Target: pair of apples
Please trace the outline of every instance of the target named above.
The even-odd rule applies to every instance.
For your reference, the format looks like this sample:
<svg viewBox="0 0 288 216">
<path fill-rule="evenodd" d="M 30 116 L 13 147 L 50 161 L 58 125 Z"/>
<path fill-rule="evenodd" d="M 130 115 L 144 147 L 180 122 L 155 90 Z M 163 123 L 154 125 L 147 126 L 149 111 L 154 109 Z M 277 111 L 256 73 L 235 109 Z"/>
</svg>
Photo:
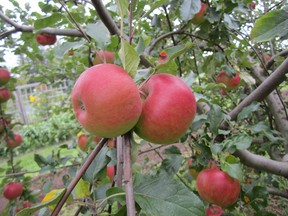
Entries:
<svg viewBox="0 0 288 216">
<path fill-rule="evenodd" d="M 151 76 L 139 89 L 133 80 L 125 70 L 118 66 L 113 64 L 99 64 L 87 69 L 82 73 L 76 82 L 71 95 L 74 112 L 76 117 L 81 125 L 90 133 L 97 136 L 109 138 L 116 137 L 124 134 L 133 129 L 137 135 L 149 142 L 160 144 L 167 144 L 176 142 L 183 136 L 191 124 L 196 114 L 196 101 L 192 90 L 179 78 L 173 75 L 167 74 L 156 74 Z"/>
</svg>

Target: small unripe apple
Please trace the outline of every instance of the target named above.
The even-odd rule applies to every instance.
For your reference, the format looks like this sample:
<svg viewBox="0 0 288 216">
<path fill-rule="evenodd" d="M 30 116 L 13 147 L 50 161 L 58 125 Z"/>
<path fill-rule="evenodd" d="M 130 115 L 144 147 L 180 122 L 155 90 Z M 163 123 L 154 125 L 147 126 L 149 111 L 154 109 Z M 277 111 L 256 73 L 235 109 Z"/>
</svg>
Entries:
<svg viewBox="0 0 288 216">
<path fill-rule="evenodd" d="M 39 44 L 44 46 L 45 45 L 51 45 L 56 44 L 54 43 L 58 40 L 57 39 L 56 35 L 49 34 L 45 33 L 40 33 L 42 34 L 36 34 L 36 40 Z"/>
<path fill-rule="evenodd" d="M 23 139 L 21 135 L 16 133 L 13 133 L 13 137 L 9 137 L 9 135 L 6 139 L 7 145 L 9 148 L 15 148 L 19 146 L 23 141 Z"/>
<path fill-rule="evenodd" d="M 23 191 L 23 187 L 22 183 L 18 182 L 11 182 L 7 183 L 4 187 L 3 192 L 3 196 L 7 199 L 11 201 L 11 200 L 15 199 L 20 196 L 21 196 L 21 195 Z"/>
<path fill-rule="evenodd" d="M 183 136 L 190 126 L 196 114 L 196 101 L 192 91 L 179 77 L 169 74 L 155 74 L 140 88 L 141 96 L 142 94 L 143 106 L 141 116 L 135 127 L 135 131 L 138 136 L 149 142 L 160 144 L 168 144 L 176 142 Z"/>
<path fill-rule="evenodd" d="M 0 86 L 2 86 L 6 84 L 7 84 L 10 79 L 10 73 L 7 69 L 3 68 L 0 68 Z"/>
<path fill-rule="evenodd" d="M 223 95 L 227 94 L 226 91 L 230 91 L 237 88 L 240 85 L 241 79 L 238 72 L 236 72 L 236 76 L 234 77 L 229 77 L 225 71 L 221 71 L 217 76 L 216 79 L 216 83 L 222 83 L 226 85 L 226 87 L 221 89 L 220 92 Z"/>
<path fill-rule="evenodd" d="M 88 149 L 88 144 L 87 146 L 88 142 L 88 136 L 85 134 L 80 134 L 82 135 L 78 136 L 78 138 L 77 142 L 78 146 L 82 151 L 86 152 Z"/>
<path fill-rule="evenodd" d="M 0 103 L 3 103 L 7 101 L 11 98 L 11 94 L 9 90 L 6 88 L 1 88 L 0 91 Z"/>
<path fill-rule="evenodd" d="M 206 216 L 221 216 L 224 212 L 222 208 L 220 206 L 212 205 L 213 206 L 209 206 L 206 210 Z"/>
<path fill-rule="evenodd" d="M 109 63 L 113 64 L 114 62 L 114 53 L 109 51 L 98 50 L 95 56 L 93 63 L 95 65 L 103 63 Z"/>
<path fill-rule="evenodd" d="M 200 24 L 204 22 L 205 20 L 204 16 L 208 7 L 208 5 L 204 3 L 201 3 L 201 7 L 199 12 L 191 19 L 191 23 L 196 24 Z"/>
<path fill-rule="evenodd" d="M 220 170 L 216 165 L 211 168 L 207 169 L 201 171 L 198 176 L 196 180 L 196 186 L 198 190 L 200 197 L 206 201 L 223 207 L 228 207 L 234 204 L 237 200 L 239 196 L 241 189 L 240 182 L 236 179 L 231 177 L 225 172 Z"/>
<path fill-rule="evenodd" d="M 76 82 L 71 95 L 73 109 L 76 117 L 80 124 L 90 133 L 97 136 L 108 138 L 116 137 L 126 133 L 134 127 L 140 117 L 142 106 L 140 95 L 137 87 L 133 80 L 125 70 L 118 66 L 113 64 L 99 64 L 87 69 L 87 70 L 82 73 Z"/>
<path fill-rule="evenodd" d="M 107 166 L 106 170 L 106 174 L 108 178 L 109 177 L 111 183 L 113 181 L 115 173 L 115 166 L 109 166 L 111 165 Z"/>
</svg>

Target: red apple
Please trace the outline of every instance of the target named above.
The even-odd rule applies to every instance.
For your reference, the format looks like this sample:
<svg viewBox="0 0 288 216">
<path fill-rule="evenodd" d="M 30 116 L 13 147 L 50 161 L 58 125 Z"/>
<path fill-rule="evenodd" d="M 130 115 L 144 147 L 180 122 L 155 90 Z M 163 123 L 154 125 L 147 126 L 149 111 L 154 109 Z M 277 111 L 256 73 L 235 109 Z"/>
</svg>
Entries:
<svg viewBox="0 0 288 216">
<path fill-rule="evenodd" d="M 113 64 L 114 62 L 114 53 L 109 51 L 98 50 L 95 56 L 95 58 L 93 62 L 94 66 L 95 65 L 103 63 L 109 63 Z"/>
<path fill-rule="evenodd" d="M 201 3 L 201 7 L 199 12 L 192 18 L 191 23 L 196 24 L 200 24 L 204 22 L 205 20 L 204 16 L 208 7 L 208 5 L 204 3 Z"/>
<path fill-rule="evenodd" d="M 236 88 L 240 85 L 241 80 L 238 72 L 237 72 L 235 77 L 229 77 L 225 71 L 222 71 L 217 75 L 216 79 L 216 83 L 222 83 L 226 85 L 226 87 L 221 89 L 220 92 L 223 95 L 227 94 L 226 91 L 230 91 Z"/>
<path fill-rule="evenodd" d="M 2 103 L 8 101 L 10 99 L 11 95 L 10 91 L 6 88 L 1 88 L 0 91 L 0 103 Z"/>
<path fill-rule="evenodd" d="M 9 135 L 6 139 L 7 145 L 9 148 L 14 148 L 19 146 L 23 141 L 23 139 L 21 135 L 16 133 L 13 133 L 13 138 L 9 137 Z"/>
<path fill-rule="evenodd" d="M 99 64 L 88 69 L 82 73 L 76 82 L 71 94 L 72 104 L 76 118 L 85 129 L 92 134 L 97 136 L 109 138 L 116 137 L 130 131 L 136 124 L 141 114 L 142 106 L 140 95 L 137 87 L 133 80 L 125 70 L 118 66 L 113 64 Z"/>
<path fill-rule="evenodd" d="M 0 69 L 0 86 L 2 86 L 6 84 L 6 82 L 7 84 L 10 78 L 10 73 L 7 69 L 1 68 Z"/>
<path fill-rule="evenodd" d="M 264 60 L 267 62 L 270 61 L 271 58 L 270 55 L 266 54 L 268 53 L 263 53 Z"/>
<path fill-rule="evenodd" d="M 254 2 L 250 2 L 248 5 L 251 10 L 254 10 L 256 6 L 256 3 Z"/>
<path fill-rule="evenodd" d="M 3 196 L 7 199 L 11 201 L 12 200 L 20 196 L 21 196 L 22 192 L 23 192 L 23 188 L 22 183 L 18 182 L 11 182 L 7 183 L 4 187 L 3 192 Z"/>
<path fill-rule="evenodd" d="M 179 78 L 170 74 L 155 74 L 140 88 L 143 100 L 143 104 L 142 113 L 138 122 L 135 127 L 135 131 L 138 136 L 150 142 L 160 144 L 167 144 L 176 142 L 183 136 L 191 124 L 196 114 L 196 103 L 195 98 L 191 89 Z"/>
<path fill-rule="evenodd" d="M 23 208 L 28 208 L 32 207 L 33 204 L 31 202 L 27 201 L 23 201 L 22 204 Z"/>
<path fill-rule="evenodd" d="M 115 173 L 115 166 L 107 166 L 106 170 L 106 174 L 108 178 L 109 177 L 111 183 L 113 181 Z"/>
<path fill-rule="evenodd" d="M 88 149 L 88 144 L 87 146 L 88 142 L 88 136 L 85 134 L 80 134 L 82 135 L 78 136 L 78 140 L 77 142 L 78 146 L 81 150 L 86 152 Z"/>
<path fill-rule="evenodd" d="M 54 43 L 58 40 L 57 39 L 56 35 L 49 34 L 45 33 L 40 33 L 42 34 L 36 34 L 36 41 L 41 45 L 51 45 L 56 44 Z"/>
<path fill-rule="evenodd" d="M 213 206 L 209 206 L 206 210 L 206 216 L 221 216 L 224 212 L 222 208 L 220 206 L 212 205 Z"/>
<path fill-rule="evenodd" d="M 225 172 L 221 171 L 216 165 L 214 167 L 207 169 L 201 171 L 198 176 L 196 180 L 196 186 L 198 190 L 200 197 L 210 203 L 218 205 L 222 207 L 228 207 L 234 204 L 237 200 L 239 196 L 241 188 L 239 180 L 235 179 L 231 177 Z"/>
</svg>

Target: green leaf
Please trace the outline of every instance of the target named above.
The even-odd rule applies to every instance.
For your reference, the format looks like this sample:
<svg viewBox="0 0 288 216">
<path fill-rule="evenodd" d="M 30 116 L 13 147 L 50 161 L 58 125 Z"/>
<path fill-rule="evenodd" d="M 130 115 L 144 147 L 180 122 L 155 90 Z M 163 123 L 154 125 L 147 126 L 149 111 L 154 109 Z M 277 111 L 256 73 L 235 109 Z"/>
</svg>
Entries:
<svg viewBox="0 0 288 216">
<path fill-rule="evenodd" d="M 227 26 L 231 29 L 236 30 L 239 28 L 239 24 L 238 23 L 234 18 L 227 14 L 224 14 L 224 21 Z"/>
<path fill-rule="evenodd" d="M 201 7 L 201 1 L 199 0 L 184 0 L 182 4 L 181 5 L 180 11 L 181 19 L 185 21 L 187 21 L 191 19 L 200 11 Z"/>
<path fill-rule="evenodd" d="M 161 20 L 157 14 L 154 14 L 154 15 L 151 22 L 151 26 L 154 27 L 160 28 L 161 26 Z"/>
<path fill-rule="evenodd" d="M 218 134 L 218 129 L 220 125 L 224 119 L 225 116 L 221 109 L 221 107 L 215 104 L 214 103 L 211 107 L 210 111 L 208 113 L 207 120 L 209 123 L 209 128 L 212 133 L 216 135 Z"/>
<path fill-rule="evenodd" d="M 77 184 L 75 188 L 75 194 L 77 198 L 83 198 L 89 196 L 90 192 L 89 187 L 90 187 L 90 183 L 86 181 L 81 178 Z"/>
<path fill-rule="evenodd" d="M 159 7 L 169 1 L 170 0 L 155 0 L 157 1 L 153 1 L 152 5 L 148 5 L 150 6 L 150 9 L 141 17 L 145 17 L 147 16 L 152 12 L 158 7 Z"/>
<path fill-rule="evenodd" d="M 104 146 L 97 155 L 83 176 L 83 179 L 86 181 L 90 182 L 91 184 L 94 183 L 95 177 L 108 163 L 109 162 L 109 158 L 106 156 L 109 150 L 110 149 L 106 146 Z"/>
<path fill-rule="evenodd" d="M 270 128 L 265 122 L 261 121 L 262 122 L 258 122 L 256 125 L 252 125 L 251 128 L 252 134 L 256 134 L 262 132 L 266 132 L 264 133 L 271 132 L 271 129 Z"/>
<path fill-rule="evenodd" d="M 177 57 L 183 54 L 194 45 L 193 44 L 192 42 L 188 42 L 184 45 L 180 45 L 174 46 L 165 50 L 163 50 L 167 53 L 168 57 L 167 61 L 165 63 L 161 63 L 156 66 L 155 70 L 158 71 L 160 68 L 165 67 L 170 65 L 171 66 L 170 62 Z"/>
<path fill-rule="evenodd" d="M 282 36 L 287 34 L 288 30 L 288 15 L 287 11 L 281 10 L 274 10 L 267 13 L 261 17 L 257 20 L 256 21 L 254 26 L 251 31 L 251 39 L 255 41 L 256 42 L 262 42 L 269 41 L 273 39 L 278 36 Z"/>
<path fill-rule="evenodd" d="M 143 54 L 145 49 L 145 46 L 143 38 L 140 36 L 138 42 L 137 47 L 136 45 L 136 50 L 139 55 Z"/>
<path fill-rule="evenodd" d="M 66 18 L 62 13 L 53 13 L 52 15 L 48 17 L 42 18 L 37 19 L 34 23 L 34 29 L 37 30 L 47 27 L 54 27 L 58 25 L 59 23 L 63 21 L 63 19 L 67 19 Z"/>
<path fill-rule="evenodd" d="M 113 188 L 109 188 L 106 192 L 107 199 L 108 197 L 112 197 L 110 198 L 109 199 L 109 203 L 112 204 L 114 203 L 112 202 L 122 202 L 120 203 L 125 204 L 125 192 L 122 188 L 114 187 Z"/>
<path fill-rule="evenodd" d="M 117 7 L 118 11 L 119 14 L 122 19 L 127 15 L 128 15 L 128 11 L 129 3 L 127 0 L 116 0 Z"/>
<path fill-rule="evenodd" d="M 229 175 L 230 176 L 241 181 L 243 177 L 243 173 L 239 159 L 232 155 L 231 155 L 227 157 L 225 161 L 221 166 L 222 170 L 228 173 Z"/>
<path fill-rule="evenodd" d="M 252 142 L 252 138 L 249 136 L 243 135 L 239 135 L 241 136 L 237 136 L 235 140 L 234 138 L 233 141 L 237 149 L 243 149 L 241 150 L 247 149 L 251 146 Z"/>
<path fill-rule="evenodd" d="M 104 25 L 102 21 L 98 21 L 97 23 L 93 24 L 88 24 L 87 27 L 87 34 L 94 39 L 97 43 L 97 47 L 104 50 L 108 45 L 110 42 L 110 40 L 111 36 L 109 31 L 105 25 Z"/>
<path fill-rule="evenodd" d="M 181 152 L 176 146 L 173 146 L 165 150 L 165 154 L 168 156 L 162 161 L 162 169 L 163 167 L 165 171 L 173 175 L 177 173 L 181 166 L 183 159 Z"/>
<path fill-rule="evenodd" d="M 49 200 L 49 201 L 35 205 L 29 208 L 26 208 L 17 213 L 16 216 L 29 216 L 34 215 L 32 214 L 42 208 L 50 206 L 56 205 L 64 194 L 66 190 L 67 189 L 60 189 L 58 190 L 57 191 L 57 195 Z"/>
<path fill-rule="evenodd" d="M 56 57 L 58 58 L 62 58 L 69 50 L 73 49 L 77 49 L 84 45 L 85 41 L 81 40 L 83 41 L 69 42 L 65 42 L 59 46 L 57 47 L 56 48 L 54 52 Z"/>
<path fill-rule="evenodd" d="M 222 152 L 223 147 L 224 146 L 218 143 L 215 143 L 210 146 L 211 152 L 215 155 L 221 152 Z"/>
<path fill-rule="evenodd" d="M 185 85 L 191 86 L 192 86 L 192 85 L 195 81 L 195 73 L 192 71 L 188 73 L 185 77 L 181 77 L 181 79 L 187 84 Z"/>
<path fill-rule="evenodd" d="M 193 215 L 196 216 L 204 216 L 204 206 L 200 199 L 197 196 L 178 180 L 174 180 L 173 175 L 167 173 L 163 171 L 155 176 L 143 176 L 139 174 L 135 176 L 134 183 L 134 187 L 135 199 L 137 203 L 141 208 L 145 212 L 149 215 L 162 216 L 176 216 L 174 215 L 189 216 Z M 165 184 L 165 190 L 163 187 Z"/>
<path fill-rule="evenodd" d="M 121 47 L 119 51 L 119 57 L 122 63 L 124 70 L 126 70 L 133 78 L 136 74 L 136 73 L 138 66 L 140 62 L 140 58 L 136 51 L 135 50 L 128 42 L 123 39 L 121 39 Z"/>
<path fill-rule="evenodd" d="M 47 165 L 48 163 L 48 162 L 43 156 L 38 154 L 34 154 L 34 160 L 37 164 L 39 167 L 43 167 Z"/>
<path fill-rule="evenodd" d="M 261 105 L 257 102 L 254 102 L 252 103 L 248 106 L 243 108 L 241 112 L 238 114 L 237 119 L 238 121 L 248 118 L 250 114 L 258 110 L 260 106 Z"/>
<path fill-rule="evenodd" d="M 169 61 L 166 63 L 160 65 L 162 66 L 157 69 L 157 73 L 167 73 L 169 74 L 176 75 L 178 74 L 177 65 L 175 62 L 176 61 Z"/>
</svg>

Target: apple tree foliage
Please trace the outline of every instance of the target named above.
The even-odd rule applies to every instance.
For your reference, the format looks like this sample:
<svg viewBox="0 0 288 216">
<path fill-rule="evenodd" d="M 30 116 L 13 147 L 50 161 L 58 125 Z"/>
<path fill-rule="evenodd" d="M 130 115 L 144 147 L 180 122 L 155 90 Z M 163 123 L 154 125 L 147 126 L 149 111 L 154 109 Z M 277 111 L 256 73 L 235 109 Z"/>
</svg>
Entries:
<svg viewBox="0 0 288 216">
<path fill-rule="evenodd" d="M 99 0 L 77 1 L 38 1 L 38 11 L 28 3 L 24 5 L 15 0 L 9 0 L 10 7 L 0 6 L 1 31 L 0 54 L 1 67 L 6 67 L 9 60 L 3 58 L 7 50 L 18 56 L 17 64 L 11 68 L 11 72 L 29 83 L 37 81 L 54 83 L 60 80 L 69 80 L 72 86 L 79 75 L 92 64 L 97 49 L 113 51 L 116 57 L 115 64 L 121 65 L 134 79 L 138 85 L 156 71 L 168 73 L 179 76 L 192 88 L 196 96 L 198 112 L 190 128 L 177 146 L 167 148 L 159 164 L 145 172 L 137 161 L 138 150 L 143 141 L 138 139 L 132 141 L 122 138 L 117 138 L 117 150 L 103 145 L 107 140 L 103 139 L 94 150 L 83 157 L 77 172 L 72 168 L 64 181 L 65 188 L 46 202 L 37 204 L 21 211 L 16 215 L 28 215 L 39 210 L 40 216 L 51 213 L 51 206 L 58 204 L 52 215 L 61 209 L 59 202 L 82 206 L 77 210 L 84 214 L 107 215 L 111 213 L 118 215 L 132 215 L 136 211 L 141 215 L 204 215 L 209 204 L 199 198 L 195 185 L 195 179 L 188 174 L 187 159 L 192 157 L 193 161 L 189 168 L 197 172 L 205 168 L 211 160 L 217 161 L 222 170 L 241 182 L 241 192 L 237 203 L 224 211 L 238 216 L 247 213 L 276 215 L 271 209 L 271 199 L 287 198 L 288 158 L 288 127 L 286 74 L 288 70 L 287 47 L 288 24 L 287 5 L 286 1 L 255 1 L 256 8 L 249 6 L 250 0 L 228 0 L 204 1 L 208 6 L 203 23 L 197 24 L 191 23 L 191 19 L 197 14 L 201 6 L 200 0 L 126 0 L 104 1 Z M 224 96 L 219 93 L 224 84 L 215 84 L 215 77 L 221 71 L 225 71 L 230 77 L 239 72 L 241 79 L 241 85 Z M 133 167 L 124 167 L 124 184 L 115 182 L 111 185 L 106 177 L 106 165 L 119 165 L 123 158 L 133 163 Z M 57 35 L 57 42 L 52 46 L 40 46 L 35 39 L 36 33 L 47 33 Z M 48 169 L 65 161 L 46 159 L 36 155 L 35 160 L 43 168 Z M 121 146 L 132 145 L 132 150 L 119 154 Z M 165 61 L 158 62 L 160 52 L 166 53 Z M 184 153 L 179 150 L 178 146 L 183 146 L 190 150 Z M 131 170 L 133 174 L 133 186 L 131 178 L 125 179 Z M 68 99 L 68 108 L 63 111 L 73 113 Z M 121 177 L 122 173 L 117 168 L 116 177 Z M 68 198 L 72 191 L 72 200 Z M 162 151 L 161 147 L 154 151 Z"/>
</svg>

